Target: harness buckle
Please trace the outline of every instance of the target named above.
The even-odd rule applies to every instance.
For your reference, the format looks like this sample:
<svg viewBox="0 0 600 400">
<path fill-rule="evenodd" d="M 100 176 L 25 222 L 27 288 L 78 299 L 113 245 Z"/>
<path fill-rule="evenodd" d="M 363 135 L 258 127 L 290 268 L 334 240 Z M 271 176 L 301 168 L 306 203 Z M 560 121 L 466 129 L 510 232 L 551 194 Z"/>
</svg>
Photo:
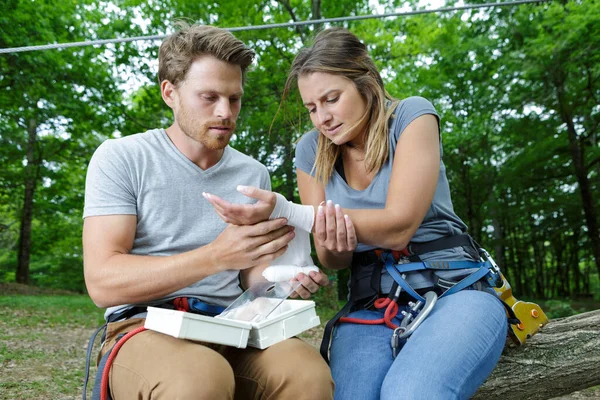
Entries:
<svg viewBox="0 0 600 400">
<path fill-rule="evenodd" d="M 488 261 L 490 263 L 491 267 L 490 269 L 495 273 L 500 273 L 500 269 L 499 267 L 489 253 L 483 248 L 479 248 L 479 252 L 482 257 L 484 261 Z"/>
<path fill-rule="evenodd" d="M 483 261 L 489 262 L 491 266 L 489 270 L 491 275 L 486 278 L 491 287 L 498 287 L 496 288 L 502 287 L 503 283 L 503 279 L 500 268 L 496 263 L 489 253 L 483 248 L 479 248 L 479 252 Z"/>
</svg>

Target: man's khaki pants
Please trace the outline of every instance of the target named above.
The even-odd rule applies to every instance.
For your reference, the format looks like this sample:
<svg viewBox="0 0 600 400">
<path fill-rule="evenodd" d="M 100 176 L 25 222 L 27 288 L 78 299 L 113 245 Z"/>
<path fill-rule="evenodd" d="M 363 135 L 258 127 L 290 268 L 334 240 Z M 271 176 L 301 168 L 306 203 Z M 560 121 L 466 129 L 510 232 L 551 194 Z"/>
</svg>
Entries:
<svg viewBox="0 0 600 400">
<path fill-rule="evenodd" d="M 134 335 L 122 346 L 113 362 L 109 377 L 111 397 L 115 400 L 144 399 L 184 400 L 193 399 L 258 399 L 269 400 L 288 399 L 325 400 L 333 398 L 334 386 L 329 367 L 313 347 L 297 338 L 288 339 L 263 350 L 252 348 L 241 349 L 220 345 L 183 340 L 149 330 Z M 109 324 L 100 357 L 113 347 L 117 337 L 143 325 L 145 319 L 135 318 L 124 321 Z"/>
</svg>

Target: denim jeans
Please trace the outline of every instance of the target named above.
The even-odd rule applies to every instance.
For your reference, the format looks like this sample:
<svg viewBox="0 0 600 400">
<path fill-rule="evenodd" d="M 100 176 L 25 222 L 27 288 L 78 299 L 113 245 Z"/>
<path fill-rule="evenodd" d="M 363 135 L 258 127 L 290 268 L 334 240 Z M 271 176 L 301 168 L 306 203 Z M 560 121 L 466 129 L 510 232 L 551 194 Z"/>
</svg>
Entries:
<svg viewBox="0 0 600 400">
<path fill-rule="evenodd" d="M 339 323 L 334 331 L 331 348 L 330 364 L 335 385 L 335 400 L 418 399 L 434 400 L 469 399 L 494 369 L 501 355 L 507 335 L 507 319 L 504 307 L 494 295 L 477 290 L 464 290 L 438 300 L 430 314 L 406 342 L 394 360 L 390 342 L 393 331 L 384 325 L 364 325 L 349 323 Z M 382 312 L 366 310 L 351 312 L 350 317 L 369 319 L 382 318 Z M 399 324 L 399 320 L 395 318 L 394 323 Z"/>
</svg>

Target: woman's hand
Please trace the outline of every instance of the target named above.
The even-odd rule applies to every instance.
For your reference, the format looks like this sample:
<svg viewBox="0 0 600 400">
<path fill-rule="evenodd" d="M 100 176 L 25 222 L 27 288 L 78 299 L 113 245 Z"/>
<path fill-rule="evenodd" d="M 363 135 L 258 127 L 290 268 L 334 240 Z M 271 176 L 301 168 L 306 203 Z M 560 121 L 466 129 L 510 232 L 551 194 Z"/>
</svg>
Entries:
<svg viewBox="0 0 600 400">
<path fill-rule="evenodd" d="M 331 200 L 328 200 L 326 205 L 319 205 L 314 229 L 314 237 L 316 244 L 335 254 L 345 254 L 353 252 L 357 246 L 357 238 L 354 226 L 348 215 L 344 215 L 339 204 L 334 206 Z"/>
<path fill-rule="evenodd" d="M 259 200 L 253 204 L 233 204 L 215 195 L 203 192 L 203 195 L 213 206 L 218 215 L 227 223 L 235 225 L 252 225 L 269 219 L 275 207 L 276 201 L 275 193 L 254 187 L 240 185 L 236 188 L 239 192 L 251 198 Z"/>
</svg>

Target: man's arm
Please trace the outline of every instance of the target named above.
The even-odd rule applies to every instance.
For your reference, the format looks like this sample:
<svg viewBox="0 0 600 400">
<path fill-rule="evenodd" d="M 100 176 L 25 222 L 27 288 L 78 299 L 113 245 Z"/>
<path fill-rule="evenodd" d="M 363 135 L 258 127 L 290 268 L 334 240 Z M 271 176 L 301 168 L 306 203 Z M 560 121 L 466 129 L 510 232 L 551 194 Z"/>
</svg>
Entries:
<svg viewBox="0 0 600 400">
<path fill-rule="evenodd" d="M 228 269 L 241 270 L 253 267 L 265 267 L 274 259 L 284 253 L 290 240 L 295 236 L 292 228 L 288 227 L 286 219 L 279 219 L 246 226 L 229 225 L 212 243 L 194 250 L 171 256 L 146 256 L 130 254 L 135 236 L 136 222 L 136 215 L 87 216 L 84 221 L 83 235 L 84 257 L 84 275 L 89 294 L 95 304 L 102 308 L 123 304 L 147 302 L 164 296 L 190 285 L 208 276 Z"/>
</svg>

